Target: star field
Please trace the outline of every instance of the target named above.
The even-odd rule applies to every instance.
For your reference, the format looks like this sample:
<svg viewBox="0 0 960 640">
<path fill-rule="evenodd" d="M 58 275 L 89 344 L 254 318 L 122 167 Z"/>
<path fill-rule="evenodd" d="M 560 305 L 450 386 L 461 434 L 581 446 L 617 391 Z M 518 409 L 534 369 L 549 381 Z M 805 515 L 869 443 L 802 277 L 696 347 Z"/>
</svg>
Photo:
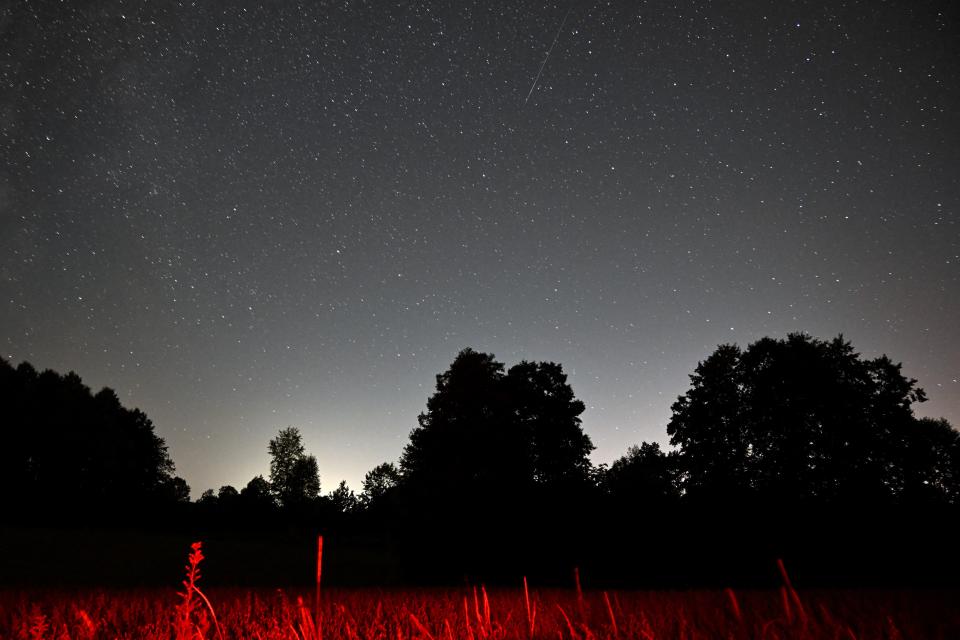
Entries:
<svg viewBox="0 0 960 640">
<path fill-rule="evenodd" d="M 398 456 L 439 374 L 463 346 L 491 352 L 509 365 L 523 359 L 561 361 L 585 405 L 584 428 L 596 443 L 595 462 L 610 462 L 639 440 L 664 441 L 670 403 L 687 388 L 687 374 L 721 342 L 740 343 L 800 330 L 825 338 L 842 333 L 867 357 L 887 352 L 931 397 L 918 411 L 960 424 L 960 141 L 957 7 L 948 2 L 325 2 L 273 4 L 109 1 L 98 3 L 15 2 L 0 12 L 0 246 L 0 351 L 13 362 L 78 372 L 94 389 L 106 385 L 150 416 L 194 494 L 267 472 L 266 442 L 284 426 L 300 426 L 327 492 L 343 477 L 356 489 L 366 470 Z"/>
</svg>

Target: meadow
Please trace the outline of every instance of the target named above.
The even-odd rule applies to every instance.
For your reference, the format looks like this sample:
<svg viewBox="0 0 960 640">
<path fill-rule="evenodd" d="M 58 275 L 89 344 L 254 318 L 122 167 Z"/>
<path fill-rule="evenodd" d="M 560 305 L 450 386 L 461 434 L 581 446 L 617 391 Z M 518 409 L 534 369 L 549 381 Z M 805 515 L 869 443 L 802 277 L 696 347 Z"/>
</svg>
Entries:
<svg viewBox="0 0 960 640">
<path fill-rule="evenodd" d="M 314 627 L 310 593 L 279 590 L 216 589 L 207 594 L 217 620 L 205 608 L 196 610 L 184 628 L 174 590 L 9 592 L 0 594 L 0 637 L 20 640 L 120 638 L 135 640 L 206 638 L 278 640 L 399 640 L 403 639 L 526 640 L 533 638 L 572 639 L 820 639 L 954 639 L 960 637 L 960 616 L 955 595 L 894 591 L 827 591 L 803 593 L 800 608 L 781 592 L 762 591 L 586 592 L 579 599 L 575 591 L 530 590 L 531 613 L 528 617 L 523 588 L 487 590 L 479 588 L 447 590 L 336 590 L 323 594 L 320 629 Z"/>
<path fill-rule="evenodd" d="M 0 591 L 0 638 L 22 640 L 90 640 L 104 638 L 151 640 L 255 639 L 260 640 L 515 640 L 722 639 L 844 639 L 848 640 L 953 639 L 960 637 L 960 600 L 955 592 L 944 590 L 796 590 L 781 564 L 783 587 L 768 590 L 610 591 L 580 589 L 578 579 L 567 589 L 538 589 L 521 578 L 516 588 L 487 589 L 483 584 L 444 589 L 321 589 L 277 589 L 201 588 L 202 549 L 194 545 L 180 589 L 21 589 Z"/>
</svg>

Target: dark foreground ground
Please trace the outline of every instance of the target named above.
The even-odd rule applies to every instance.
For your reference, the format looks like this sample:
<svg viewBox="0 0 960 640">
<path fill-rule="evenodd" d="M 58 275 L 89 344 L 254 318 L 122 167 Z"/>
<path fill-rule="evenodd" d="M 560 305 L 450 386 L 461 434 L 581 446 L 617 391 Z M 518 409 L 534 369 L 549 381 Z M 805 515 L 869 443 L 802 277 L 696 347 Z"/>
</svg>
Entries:
<svg viewBox="0 0 960 640">
<path fill-rule="evenodd" d="M 875 589 L 945 591 L 960 589 L 960 548 L 952 534 L 960 524 L 954 520 L 928 523 L 905 517 L 861 524 L 859 531 L 841 522 L 803 529 L 803 522 L 734 528 L 735 518 L 683 526 L 668 517 L 630 526 L 564 527 L 534 535 L 521 526 L 505 532 L 484 532 L 476 526 L 441 532 L 409 529 L 378 533 L 324 530 L 323 585 L 331 587 L 461 587 L 469 585 L 516 587 L 524 576 L 541 587 L 571 588 L 575 568 L 585 589 L 603 590 L 778 589 L 783 582 L 776 560 L 782 559 L 798 587 L 805 589 Z M 0 525 L 0 588 L 161 588 L 179 584 L 190 543 L 201 539 L 204 551 L 204 584 L 210 587 L 274 588 L 311 586 L 315 579 L 317 528 L 278 525 L 268 529 L 227 529 L 220 527 L 22 526 Z"/>
</svg>

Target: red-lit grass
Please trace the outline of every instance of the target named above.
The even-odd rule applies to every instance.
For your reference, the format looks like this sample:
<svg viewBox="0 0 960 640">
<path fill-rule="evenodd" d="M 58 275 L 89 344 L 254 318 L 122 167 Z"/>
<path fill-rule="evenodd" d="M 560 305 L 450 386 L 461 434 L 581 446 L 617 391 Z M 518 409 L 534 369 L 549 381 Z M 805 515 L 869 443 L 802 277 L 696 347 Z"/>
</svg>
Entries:
<svg viewBox="0 0 960 640">
<path fill-rule="evenodd" d="M 185 568 L 186 576 L 182 583 L 184 591 L 178 594 L 181 600 L 176 609 L 176 621 L 174 629 L 174 640 L 192 640 L 198 636 L 206 637 L 209 624 L 206 617 L 208 611 L 218 638 L 223 640 L 214 610 L 209 600 L 197 584 L 201 576 L 199 565 L 204 559 L 201 542 L 194 542 L 191 547 L 191 552 L 188 557 L 188 563 Z M 203 602 L 207 609 L 199 609 L 194 594 Z"/>
<path fill-rule="evenodd" d="M 527 577 L 525 575 L 523 579 L 524 593 L 524 597 L 528 626 L 528 639 L 532 639 L 534 637 L 536 616 L 536 605 L 535 603 L 531 606 Z"/>
<path fill-rule="evenodd" d="M 657 639 L 794 640 L 837 639 L 857 640 L 960 639 L 960 600 L 955 592 L 865 591 L 796 591 L 781 563 L 784 588 L 772 591 L 607 591 L 538 589 L 523 579 L 516 589 L 487 590 L 484 586 L 446 590 L 355 590 L 325 589 L 322 601 L 317 598 L 318 591 L 213 589 L 204 594 L 197 586 L 202 555 L 199 544 L 193 546 L 181 594 L 165 590 L 0 592 L 0 638 L 20 640 L 92 640 L 99 637 L 162 640 L 321 640 L 320 620 L 323 640 L 584 640 Z"/>
<path fill-rule="evenodd" d="M 533 638 L 567 640 L 648 638 L 725 639 L 828 639 L 887 640 L 914 638 L 946 640 L 960 638 L 960 598 L 951 592 L 823 591 L 801 593 L 807 617 L 804 624 L 788 594 L 789 616 L 778 591 L 737 591 L 739 618 L 726 591 L 644 592 L 583 592 L 583 614 L 579 611 L 576 591 L 529 589 L 529 597 L 537 612 Z M 343 590 L 327 588 L 321 606 L 324 640 L 452 640 L 526 640 L 531 637 L 523 589 L 487 590 L 489 618 L 482 602 L 483 590 L 478 589 L 479 612 L 473 605 L 473 590 Z M 0 637 L 21 640 L 124 638 L 151 640 L 177 638 L 177 599 L 169 591 L 155 590 L 71 592 L 49 590 L 40 592 L 0 592 Z M 212 589 L 206 593 L 218 620 L 222 639 L 256 638 L 263 640 L 312 640 L 315 636 L 307 591 Z M 194 618 L 191 638 L 217 638 L 211 615 L 202 605 L 198 610 L 211 618 L 209 626 Z"/>
<path fill-rule="evenodd" d="M 313 633 L 315 640 L 321 640 L 322 636 L 322 618 L 320 606 L 320 596 L 322 572 L 323 544 L 323 536 L 318 534 L 317 543 L 316 578 L 315 583 L 315 596 L 313 614 Z"/>
</svg>

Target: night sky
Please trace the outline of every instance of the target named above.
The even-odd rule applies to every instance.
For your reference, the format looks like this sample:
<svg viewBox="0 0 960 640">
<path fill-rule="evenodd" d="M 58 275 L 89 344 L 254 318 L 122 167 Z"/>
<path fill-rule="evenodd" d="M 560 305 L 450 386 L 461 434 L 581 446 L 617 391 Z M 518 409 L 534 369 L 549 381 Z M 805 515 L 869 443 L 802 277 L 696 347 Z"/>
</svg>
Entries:
<svg viewBox="0 0 960 640">
<path fill-rule="evenodd" d="M 357 491 L 363 474 L 379 462 L 397 459 L 440 373 L 464 346 L 493 353 L 509 366 L 523 359 L 560 361 L 586 408 L 583 425 L 597 446 L 594 462 L 610 462 L 639 440 L 664 442 L 671 402 L 688 388 L 688 374 L 719 344 L 803 331 L 824 339 L 843 333 L 865 357 L 887 353 L 929 393 L 918 413 L 960 421 L 960 11 L 956 2 L 617 1 L 527 2 L 324 2 L 247 4 L 242 2 L 13 2 L 0 9 L 0 352 L 12 362 L 79 373 L 94 390 L 110 385 L 125 405 L 146 410 L 196 498 L 202 490 L 268 473 L 267 441 L 283 427 L 298 426 L 318 463 L 325 493 L 344 478 Z"/>
</svg>

